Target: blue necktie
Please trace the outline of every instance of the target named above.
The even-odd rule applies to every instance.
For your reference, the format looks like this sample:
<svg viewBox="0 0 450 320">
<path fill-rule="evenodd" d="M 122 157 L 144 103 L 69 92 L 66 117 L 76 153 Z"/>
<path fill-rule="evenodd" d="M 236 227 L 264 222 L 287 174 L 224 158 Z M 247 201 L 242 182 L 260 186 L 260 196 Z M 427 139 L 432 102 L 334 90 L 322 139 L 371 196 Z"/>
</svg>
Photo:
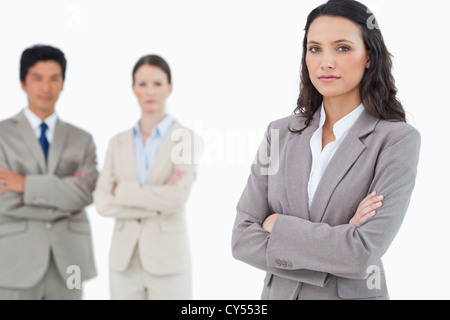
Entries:
<svg viewBox="0 0 450 320">
<path fill-rule="evenodd" d="M 47 139 L 45 134 L 48 128 L 44 121 L 40 126 L 41 130 L 41 135 L 39 139 L 39 141 L 43 150 L 45 158 L 46 163 L 47 161 L 48 155 L 49 143 Z"/>
</svg>

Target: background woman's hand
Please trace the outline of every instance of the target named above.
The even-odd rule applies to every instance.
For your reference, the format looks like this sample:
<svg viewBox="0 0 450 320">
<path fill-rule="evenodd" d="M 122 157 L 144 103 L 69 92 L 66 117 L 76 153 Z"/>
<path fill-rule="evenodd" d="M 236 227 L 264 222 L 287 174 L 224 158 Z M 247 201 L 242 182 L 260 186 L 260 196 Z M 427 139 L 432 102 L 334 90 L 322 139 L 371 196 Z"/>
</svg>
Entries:
<svg viewBox="0 0 450 320">
<path fill-rule="evenodd" d="M 382 206 L 383 195 L 377 196 L 377 192 L 373 192 L 360 202 L 360 203 L 355 214 L 349 223 L 355 225 L 358 229 L 364 222 L 376 215 L 376 210 Z"/>
<path fill-rule="evenodd" d="M 169 179 L 166 183 L 166 184 L 170 185 L 174 185 L 178 183 L 181 179 L 185 173 L 185 172 L 180 170 L 176 170 Z"/>
</svg>

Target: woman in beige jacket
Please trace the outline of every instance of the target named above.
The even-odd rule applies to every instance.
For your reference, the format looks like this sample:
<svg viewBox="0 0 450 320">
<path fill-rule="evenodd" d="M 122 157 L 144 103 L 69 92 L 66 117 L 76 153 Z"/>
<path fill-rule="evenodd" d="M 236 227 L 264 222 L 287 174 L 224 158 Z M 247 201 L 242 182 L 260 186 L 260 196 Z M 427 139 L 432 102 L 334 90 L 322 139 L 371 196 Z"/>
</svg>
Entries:
<svg viewBox="0 0 450 320">
<path fill-rule="evenodd" d="M 154 54 L 140 58 L 133 70 L 133 89 L 142 111 L 141 118 L 133 128 L 114 136 L 110 141 L 105 162 L 94 193 L 94 203 L 100 215 L 116 219 L 110 253 L 110 279 L 112 299 L 191 299 L 192 289 L 189 242 L 184 209 L 193 183 L 196 177 L 196 171 L 194 145 L 199 141 L 198 137 L 190 130 L 182 126 L 165 111 L 165 103 L 172 90 L 172 85 L 170 68 L 164 59 Z"/>
</svg>

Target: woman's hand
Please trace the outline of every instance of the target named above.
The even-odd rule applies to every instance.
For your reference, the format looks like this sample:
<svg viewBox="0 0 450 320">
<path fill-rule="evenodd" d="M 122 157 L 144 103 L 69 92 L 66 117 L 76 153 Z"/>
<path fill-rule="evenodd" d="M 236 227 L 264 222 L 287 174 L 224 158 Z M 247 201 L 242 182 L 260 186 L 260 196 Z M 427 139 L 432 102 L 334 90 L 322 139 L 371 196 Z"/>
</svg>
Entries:
<svg viewBox="0 0 450 320">
<path fill-rule="evenodd" d="M 169 185 L 174 185 L 178 183 L 181 179 L 185 173 L 185 172 L 180 170 L 176 170 L 169 179 L 169 180 L 165 183 Z"/>
<path fill-rule="evenodd" d="M 369 219 L 376 215 L 376 211 L 374 211 L 382 206 L 383 196 L 376 196 L 376 192 L 373 192 L 360 202 L 360 203 L 355 214 L 349 223 L 354 225 L 358 228 L 365 222 Z"/>
<path fill-rule="evenodd" d="M 382 206 L 383 196 L 376 196 L 376 192 L 374 192 L 361 201 L 355 214 L 349 223 L 354 225 L 358 228 L 365 222 L 369 219 L 376 215 L 376 211 L 374 211 Z M 271 234 L 276 221 L 280 214 L 276 213 L 271 215 L 266 218 L 262 225 L 263 230 Z"/>
<path fill-rule="evenodd" d="M 262 225 L 263 230 L 269 233 L 271 233 L 274 225 L 277 219 L 280 215 L 281 214 L 276 213 L 271 215 L 266 218 Z"/>
</svg>

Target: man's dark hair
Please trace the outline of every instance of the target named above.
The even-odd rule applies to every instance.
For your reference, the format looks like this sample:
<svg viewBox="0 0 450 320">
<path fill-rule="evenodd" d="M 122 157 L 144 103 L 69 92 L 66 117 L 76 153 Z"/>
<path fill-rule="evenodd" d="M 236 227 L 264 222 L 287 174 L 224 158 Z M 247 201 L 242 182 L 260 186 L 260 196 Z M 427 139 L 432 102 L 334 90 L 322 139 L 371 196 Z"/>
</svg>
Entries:
<svg viewBox="0 0 450 320">
<path fill-rule="evenodd" d="M 24 82 L 30 68 L 34 66 L 37 62 L 44 61 L 54 61 L 58 63 L 61 67 L 63 82 L 65 79 L 65 74 L 67 62 L 63 52 L 56 48 L 46 45 L 35 45 L 26 49 L 22 54 L 20 65 L 20 81 Z"/>
</svg>

